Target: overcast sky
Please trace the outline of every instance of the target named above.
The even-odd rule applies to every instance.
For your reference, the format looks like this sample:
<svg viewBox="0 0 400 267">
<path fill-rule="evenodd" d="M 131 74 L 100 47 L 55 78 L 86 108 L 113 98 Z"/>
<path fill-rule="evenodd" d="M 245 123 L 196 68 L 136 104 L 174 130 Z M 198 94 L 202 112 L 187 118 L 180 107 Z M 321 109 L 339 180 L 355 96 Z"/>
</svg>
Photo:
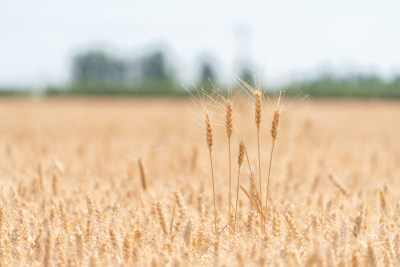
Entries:
<svg viewBox="0 0 400 267">
<path fill-rule="evenodd" d="M 150 45 L 164 43 L 171 52 L 182 81 L 195 81 L 198 61 L 205 54 L 215 57 L 220 78 L 228 82 L 237 72 L 235 65 L 240 57 L 250 57 L 257 73 L 265 66 L 263 74 L 267 81 L 280 82 L 293 77 L 301 78 L 322 71 L 330 70 L 342 73 L 350 71 L 375 72 L 387 78 L 400 71 L 400 0 L 367 1 L 337 0 L 333 1 L 309 0 L 298 1 L 294 0 L 264 1 L 259 0 L 235 1 L 204 0 L 200 1 L 174 0 L 164 1 L 146 0 L 140 1 L 126 0 L 101 1 L 97 0 L 0 0 L 0 85 L 27 85 L 42 86 L 51 83 L 61 84 L 68 81 L 72 56 L 88 46 L 103 46 L 127 54 L 141 52 Z"/>
</svg>

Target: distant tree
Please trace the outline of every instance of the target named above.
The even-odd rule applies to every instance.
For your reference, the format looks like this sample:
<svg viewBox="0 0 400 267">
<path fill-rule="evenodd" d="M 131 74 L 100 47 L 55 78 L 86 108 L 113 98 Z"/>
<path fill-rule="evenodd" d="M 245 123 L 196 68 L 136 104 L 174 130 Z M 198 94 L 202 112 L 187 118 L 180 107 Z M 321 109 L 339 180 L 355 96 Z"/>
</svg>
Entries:
<svg viewBox="0 0 400 267">
<path fill-rule="evenodd" d="M 296 94 L 300 92 L 306 94 L 313 96 L 346 97 L 400 97 L 400 78 L 396 87 L 396 78 L 390 83 L 386 82 L 377 76 L 375 75 L 370 75 L 360 74 L 346 77 L 337 77 L 333 75 L 323 75 L 313 80 L 297 82 L 285 86 L 286 92 L 289 94 Z"/>
<path fill-rule="evenodd" d="M 217 81 L 216 80 L 216 76 L 215 71 L 212 65 L 209 61 L 205 61 L 201 63 L 200 78 L 200 82 L 204 83 L 210 80 L 213 82 Z"/>
<path fill-rule="evenodd" d="M 252 86 L 254 85 L 254 75 L 253 75 L 248 67 L 243 67 L 240 73 L 239 77 L 245 82 Z"/>
<path fill-rule="evenodd" d="M 163 53 L 158 51 L 150 54 L 144 57 L 140 60 L 140 62 L 142 73 L 142 78 L 146 80 L 153 79 L 158 80 L 162 80 L 167 79 L 168 75 L 167 73 L 165 59 Z"/>
<path fill-rule="evenodd" d="M 400 92 L 400 76 L 397 76 L 392 80 L 391 85 L 391 86 L 393 90 L 398 90 L 396 91 Z"/>
<path fill-rule="evenodd" d="M 73 63 L 73 78 L 75 83 L 94 83 L 111 85 L 120 83 L 123 81 L 125 74 L 125 63 L 121 60 L 115 58 L 103 52 L 97 51 L 91 51 L 79 55 L 74 58 Z"/>
</svg>

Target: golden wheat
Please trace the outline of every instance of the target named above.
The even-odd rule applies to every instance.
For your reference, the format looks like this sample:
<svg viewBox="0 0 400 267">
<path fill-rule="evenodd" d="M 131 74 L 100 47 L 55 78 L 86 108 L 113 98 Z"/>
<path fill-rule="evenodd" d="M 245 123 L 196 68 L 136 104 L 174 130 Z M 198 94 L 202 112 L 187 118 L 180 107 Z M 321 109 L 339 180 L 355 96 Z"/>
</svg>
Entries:
<svg viewBox="0 0 400 267">
<path fill-rule="evenodd" d="M 267 184 L 266 202 L 265 205 L 265 217 L 267 216 L 268 198 L 269 194 L 269 190 L 270 178 L 272 162 L 273 154 L 274 147 L 278 132 L 278 128 L 280 117 L 280 110 L 277 108 L 274 113 L 271 129 L 272 143 L 271 151 L 270 156 L 269 166 Z"/>
<path fill-rule="evenodd" d="M 209 156 L 211 169 L 212 185 L 213 191 L 213 196 L 214 216 L 214 224 L 215 234 L 217 234 L 217 214 L 216 210 L 215 191 L 214 173 L 212 157 L 213 136 L 213 130 L 211 122 L 208 114 L 207 112 L 205 116 L 206 122 L 206 136 L 207 144 L 209 152 Z"/>
<path fill-rule="evenodd" d="M 239 196 L 240 178 L 240 169 L 243 162 L 245 151 L 245 145 L 243 140 L 241 140 L 239 145 L 238 164 L 238 170 L 237 189 L 236 199 L 235 212 L 234 226 L 233 224 L 234 233 L 236 230 L 237 212 L 238 202 Z"/>
<path fill-rule="evenodd" d="M 142 187 L 144 191 L 147 189 L 146 174 L 146 173 L 142 159 L 139 159 L 138 163 L 140 172 L 140 175 Z"/>
<path fill-rule="evenodd" d="M 268 201 L 268 219 L 262 231 L 266 202 L 261 213 L 258 174 L 258 147 L 254 131 L 253 106 L 246 105 L 249 99 L 239 96 L 230 100 L 235 112 L 235 125 L 247 144 L 240 169 L 240 185 L 242 193 L 231 206 L 232 217 L 236 212 L 236 234 L 230 233 L 226 216 L 215 217 L 213 213 L 214 204 L 211 193 L 208 145 L 200 145 L 206 132 L 198 133 L 182 110 L 192 105 L 188 99 L 43 99 L 32 101 L 25 99 L 8 99 L 0 104 L 1 133 L 0 148 L 0 266 L 174 266 L 354 266 L 400 266 L 399 199 L 400 147 L 397 141 L 400 131 L 393 122 L 400 121 L 400 107 L 397 102 L 355 101 L 308 100 L 282 112 L 277 129 Z M 228 171 L 225 114 L 225 109 L 209 110 L 213 136 L 212 154 L 215 189 L 215 210 L 228 215 Z M 272 134 L 261 123 L 259 144 L 271 144 Z M 147 185 L 144 191 L 138 159 L 142 159 Z M 270 158 L 262 159 L 261 171 L 266 174 Z M 262 114 L 273 119 L 274 114 L 264 109 Z M 263 179 L 263 203 L 268 181 Z M 236 148 L 231 151 L 236 160 L 240 159 Z M 233 159 L 232 172 L 236 174 L 237 161 Z M 205 129 L 205 119 L 202 113 L 200 128 Z M 222 114 L 224 122 L 212 120 Z M 215 220 L 220 228 L 215 235 Z M 164 221 L 160 220 L 157 202 Z"/>
<path fill-rule="evenodd" d="M 261 125 L 262 113 L 262 96 L 260 90 L 254 90 L 253 96 L 254 94 L 255 112 L 255 122 L 257 130 L 257 138 L 258 158 L 259 180 L 259 188 L 260 196 L 262 196 L 262 184 L 261 166 L 260 147 L 260 139 L 259 134 Z M 260 208 L 262 211 L 262 202 Z"/>
</svg>

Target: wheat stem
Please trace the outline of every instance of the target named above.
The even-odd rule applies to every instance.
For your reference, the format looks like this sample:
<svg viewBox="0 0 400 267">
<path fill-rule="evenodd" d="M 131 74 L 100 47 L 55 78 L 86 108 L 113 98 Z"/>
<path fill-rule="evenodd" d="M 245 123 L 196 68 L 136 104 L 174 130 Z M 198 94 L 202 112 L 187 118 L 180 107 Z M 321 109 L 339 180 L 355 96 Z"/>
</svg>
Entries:
<svg viewBox="0 0 400 267">
<path fill-rule="evenodd" d="M 248 155 L 247 150 L 245 150 L 246 157 L 248 165 L 250 172 L 251 179 L 252 183 L 252 185 L 254 188 L 255 192 L 257 196 L 258 202 L 258 204 L 261 208 L 261 204 L 262 200 L 257 190 L 256 183 L 255 185 L 254 175 L 252 171 Z"/>
<path fill-rule="evenodd" d="M 235 210 L 235 214 L 234 226 L 233 228 L 235 233 L 236 229 L 237 213 L 238 198 L 239 194 L 240 180 L 240 169 L 243 162 L 245 150 L 245 145 L 243 141 L 243 139 L 240 143 L 239 147 L 238 164 L 238 171 L 237 188 L 236 205 Z"/>
<path fill-rule="evenodd" d="M 216 212 L 215 195 L 214 177 L 213 166 L 212 156 L 213 136 L 212 125 L 208 114 L 207 111 L 205 115 L 206 123 L 206 136 L 207 144 L 209 151 L 210 162 L 211 170 L 212 181 L 213 191 L 213 200 L 214 210 L 215 230 L 215 234 L 217 234 L 217 222 L 216 224 L 217 218 Z"/>
<path fill-rule="evenodd" d="M 267 213 L 268 196 L 269 194 L 269 186 L 270 176 L 272 161 L 274 147 L 275 141 L 274 139 L 273 141 L 270 155 L 269 170 L 267 184 L 266 202 L 265 207 L 265 216 L 264 216 L 266 219 Z"/>
<path fill-rule="evenodd" d="M 213 165 L 211 150 L 209 151 L 210 159 L 211 171 L 212 177 L 213 193 L 213 198 L 214 214 L 215 230 L 215 234 L 217 234 L 217 223 L 216 225 L 217 218 L 216 211 L 215 194 L 214 178 Z"/>
<path fill-rule="evenodd" d="M 229 208 L 228 221 L 230 228 L 231 226 L 231 145 L 230 138 L 228 138 L 229 155 Z"/>
<path fill-rule="evenodd" d="M 247 191 L 241 186 L 240 187 L 244 193 L 248 198 L 252 204 L 259 213 L 262 218 L 264 217 L 264 214 L 263 213 L 256 204 L 251 197 Z"/>
<path fill-rule="evenodd" d="M 228 100 L 226 100 L 226 131 L 228 139 L 229 157 L 229 201 L 228 207 L 229 205 L 228 212 L 229 212 L 228 217 L 228 223 L 231 228 L 231 138 L 233 130 L 233 107 L 232 103 Z"/>
<path fill-rule="evenodd" d="M 260 197 L 261 198 L 260 205 L 260 210 L 263 211 L 262 202 L 262 193 L 261 170 L 260 153 L 260 149 L 259 132 L 259 127 L 257 130 L 257 136 L 258 154 L 258 159 L 259 175 L 259 179 Z M 265 217 L 262 221 L 262 230 L 264 234 L 264 231 Z"/>
<path fill-rule="evenodd" d="M 236 229 L 237 213 L 238 197 L 240 182 L 240 168 L 239 166 L 238 172 L 237 187 L 236 205 L 235 208 L 235 217 L 234 226 L 233 228 L 235 233 Z"/>
<path fill-rule="evenodd" d="M 146 172 L 144 168 L 144 165 L 142 159 L 139 159 L 138 163 L 139 165 L 140 175 L 142 187 L 145 192 L 147 187 L 146 178 Z"/>
<path fill-rule="evenodd" d="M 265 217 L 266 219 L 267 211 L 268 196 L 269 190 L 269 184 L 270 176 L 272 161 L 274 146 L 277 136 L 278 131 L 278 127 L 280 118 L 280 110 L 277 108 L 274 113 L 271 130 L 272 144 L 271 152 L 270 157 L 269 169 L 267 185 L 266 203 L 265 210 Z"/>
<path fill-rule="evenodd" d="M 262 117 L 262 95 L 260 89 L 253 91 L 253 93 L 255 106 L 255 122 L 257 129 L 257 137 L 258 157 L 258 161 L 259 177 L 260 197 L 262 198 L 262 183 L 261 166 L 260 145 L 260 139 L 259 135 Z M 262 200 L 261 198 L 260 205 L 260 210 L 263 211 L 262 204 Z M 264 225 L 264 221 L 263 219 L 263 223 Z M 264 227 L 261 228 L 264 229 Z"/>
<path fill-rule="evenodd" d="M 257 136 L 258 152 L 258 159 L 259 175 L 259 181 L 260 195 L 262 196 L 261 175 L 261 171 L 260 154 L 260 149 L 259 134 L 259 130 L 257 130 Z M 262 209 L 262 202 L 260 208 Z"/>
</svg>

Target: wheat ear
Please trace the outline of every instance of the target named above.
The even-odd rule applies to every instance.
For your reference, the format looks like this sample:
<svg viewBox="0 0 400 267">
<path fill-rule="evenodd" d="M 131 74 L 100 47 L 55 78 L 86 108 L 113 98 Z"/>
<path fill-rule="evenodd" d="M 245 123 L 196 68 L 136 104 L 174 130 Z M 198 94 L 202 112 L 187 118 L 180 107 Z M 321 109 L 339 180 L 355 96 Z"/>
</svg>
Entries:
<svg viewBox="0 0 400 267">
<path fill-rule="evenodd" d="M 214 175 L 213 168 L 212 155 L 213 135 L 212 125 L 209 116 L 207 112 L 205 116 L 206 120 L 206 135 L 207 145 L 209 150 L 210 164 L 211 168 L 211 172 L 213 191 L 213 196 L 214 214 L 215 230 L 215 234 L 217 234 L 217 222 L 216 224 L 217 218 L 216 212 L 215 195 Z"/>
<path fill-rule="evenodd" d="M 143 190 L 146 191 L 147 186 L 146 179 L 146 174 L 144 166 L 142 159 L 139 159 L 138 163 L 139 167 L 140 173 L 141 182 Z"/>
</svg>

